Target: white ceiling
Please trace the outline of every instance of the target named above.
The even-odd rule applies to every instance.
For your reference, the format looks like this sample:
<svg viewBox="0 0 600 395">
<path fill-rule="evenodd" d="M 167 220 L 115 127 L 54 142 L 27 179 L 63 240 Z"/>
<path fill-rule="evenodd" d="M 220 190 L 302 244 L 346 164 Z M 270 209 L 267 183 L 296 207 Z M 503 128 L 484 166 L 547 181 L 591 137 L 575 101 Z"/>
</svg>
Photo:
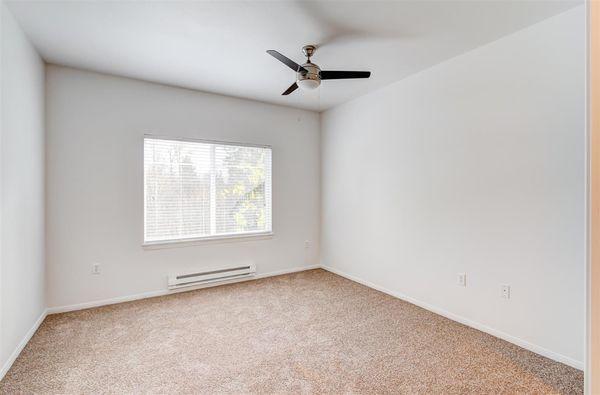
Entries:
<svg viewBox="0 0 600 395">
<path fill-rule="evenodd" d="M 481 1 L 285 1 L 201 1 L 139 1 L 131 2 L 21 1 L 9 2 L 9 7 L 44 59 L 48 62 L 200 90 L 320 111 L 352 99 L 452 57 L 578 5 L 581 1 Z M 304 61 L 300 48 L 309 42 L 321 46 L 312 60 L 324 69 L 371 70 L 373 76 L 368 80 L 324 81 L 316 92 L 297 91 L 288 97 L 280 94 L 294 81 L 295 73 L 264 52 L 274 48 L 299 63 Z"/>
</svg>

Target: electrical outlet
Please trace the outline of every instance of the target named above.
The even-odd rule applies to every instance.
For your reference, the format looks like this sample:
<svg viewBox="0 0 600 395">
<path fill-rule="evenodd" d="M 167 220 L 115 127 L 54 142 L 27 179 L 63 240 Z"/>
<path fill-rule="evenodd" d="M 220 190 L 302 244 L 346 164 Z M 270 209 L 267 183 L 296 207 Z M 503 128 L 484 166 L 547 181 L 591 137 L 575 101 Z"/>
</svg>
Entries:
<svg viewBox="0 0 600 395">
<path fill-rule="evenodd" d="M 305 240 L 304 244 L 304 248 L 308 250 L 310 247 L 310 242 L 309 240 Z"/>
<path fill-rule="evenodd" d="M 502 284 L 501 287 L 501 298 L 508 299 L 510 299 L 510 285 L 506 284 Z"/>
<path fill-rule="evenodd" d="M 466 273 L 458 273 L 457 278 L 457 285 L 464 287 L 466 287 Z"/>
<path fill-rule="evenodd" d="M 97 275 L 99 275 L 101 272 L 101 267 L 100 263 L 93 263 L 92 266 L 92 274 Z"/>
</svg>

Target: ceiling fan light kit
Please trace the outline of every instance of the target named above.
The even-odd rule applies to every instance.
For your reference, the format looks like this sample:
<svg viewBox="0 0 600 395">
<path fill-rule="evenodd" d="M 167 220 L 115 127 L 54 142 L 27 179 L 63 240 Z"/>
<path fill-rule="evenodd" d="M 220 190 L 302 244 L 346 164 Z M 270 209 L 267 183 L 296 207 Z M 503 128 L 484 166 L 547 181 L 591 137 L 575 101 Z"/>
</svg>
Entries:
<svg viewBox="0 0 600 395">
<path fill-rule="evenodd" d="M 319 66 L 311 62 L 311 58 L 317 49 L 316 45 L 305 45 L 302 50 L 307 59 L 306 63 L 300 65 L 275 50 L 268 50 L 267 53 L 274 57 L 296 72 L 296 81 L 281 95 L 288 95 L 294 91 L 299 87 L 304 90 L 316 90 L 320 85 L 322 80 L 333 79 L 370 78 L 370 71 L 322 71 Z"/>
</svg>

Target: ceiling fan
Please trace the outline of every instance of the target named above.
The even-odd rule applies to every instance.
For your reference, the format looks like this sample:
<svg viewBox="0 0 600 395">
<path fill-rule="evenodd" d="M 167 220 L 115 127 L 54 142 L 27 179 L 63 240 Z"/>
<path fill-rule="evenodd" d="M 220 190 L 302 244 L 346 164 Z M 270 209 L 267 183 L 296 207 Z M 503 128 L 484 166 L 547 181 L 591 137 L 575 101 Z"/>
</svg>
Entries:
<svg viewBox="0 0 600 395">
<path fill-rule="evenodd" d="M 338 79 L 370 78 L 370 71 L 337 71 L 321 70 L 319 66 L 311 62 L 310 58 L 315 52 L 317 47 L 313 45 L 307 45 L 302 48 L 303 53 L 307 58 L 307 62 L 302 65 L 300 65 L 275 50 L 267 50 L 266 52 L 286 65 L 297 73 L 297 80 L 281 95 L 288 95 L 294 91 L 299 87 L 306 90 L 313 90 L 320 86 L 321 80 Z"/>
</svg>

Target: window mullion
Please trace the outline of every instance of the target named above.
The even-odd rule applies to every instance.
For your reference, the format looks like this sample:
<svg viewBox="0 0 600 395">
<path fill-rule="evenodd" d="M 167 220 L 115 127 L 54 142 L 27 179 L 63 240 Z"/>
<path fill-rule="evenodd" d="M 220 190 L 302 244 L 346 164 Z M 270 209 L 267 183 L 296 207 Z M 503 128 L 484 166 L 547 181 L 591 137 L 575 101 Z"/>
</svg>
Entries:
<svg viewBox="0 0 600 395">
<path fill-rule="evenodd" d="M 183 209 L 184 205 L 183 182 L 182 169 L 182 165 L 180 161 L 181 159 L 180 155 L 179 153 L 178 162 L 178 169 L 179 187 L 180 185 L 179 192 L 180 209 L 179 222 L 179 236 L 182 237 L 184 233 L 183 234 L 184 218 L 184 214 Z"/>
<path fill-rule="evenodd" d="M 210 216 L 210 234 L 211 236 L 216 234 L 216 176 L 215 155 L 216 145 L 211 143 L 210 150 L 210 200 L 209 204 Z"/>
</svg>

